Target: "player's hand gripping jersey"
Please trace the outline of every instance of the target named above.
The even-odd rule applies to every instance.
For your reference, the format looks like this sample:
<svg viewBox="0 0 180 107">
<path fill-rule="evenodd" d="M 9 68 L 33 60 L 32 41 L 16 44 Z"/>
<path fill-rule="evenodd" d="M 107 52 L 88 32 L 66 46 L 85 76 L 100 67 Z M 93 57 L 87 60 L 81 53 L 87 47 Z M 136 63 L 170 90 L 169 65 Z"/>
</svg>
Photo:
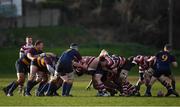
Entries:
<svg viewBox="0 0 180 107">
<path fill-rule="evenodd" d="M 52 73 L 54 73 L 55 65 L 57 61 L 57 57 L 49 55 L 44 55 L 46 56 L 38 56 L 34 61 L 33 60 L 31 64 L 38 67 L 39 71 L 47 72 Z"/>
</svg>

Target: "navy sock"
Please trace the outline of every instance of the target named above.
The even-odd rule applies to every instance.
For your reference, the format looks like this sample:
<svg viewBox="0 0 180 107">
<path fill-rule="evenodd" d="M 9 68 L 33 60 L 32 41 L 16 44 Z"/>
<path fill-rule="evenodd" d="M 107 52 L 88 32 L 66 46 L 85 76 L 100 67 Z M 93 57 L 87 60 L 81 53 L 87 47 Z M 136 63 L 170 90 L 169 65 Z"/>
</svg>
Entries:
<svg viewBox="0 0 180 107">
<path fill-rule="evenodd" d="M 67 88 L 67 84 L 69 83 L 65 82 L 64 81 L 62 88 L 62 96 L 66 95 Z"/>
<path fill-rule="evenodd" d="M 140 88 L 141 85 L 139 83 L 136 87 L 135 85 L 137 91 L 139 92 Z"/>
<path fill-rule="evenodd" d="M 54 84 L 53 92 L 55 92 L 57 90 L 57 86 L 55 85 Z"/>
<path fill-rule="evenodd" d="M 27 84 L 26 88 L 26 92 L 30 92 L 31 89 L 30 89 L 32 86 L 32 82 L 34 81 L 28 81 Z"/>
<path fill-rule="evenodd" d="M 10 83 L 6 88 L 8 90 L 11 88 L 14 83 L 14 81 Z"/>
<path fill-rule="evenodd" d="M 151 94 L 151 86 L 147 86 L 146 92 L 147 94 Z"/>
<path fill-rule="evenodd" d="M 55 91 L 57 91 L 61 86 L 60 84 L 58 87 L 57 85 Z"/>
<path fill-rule="evenodd" d="M 46 92 L 47 92 L 49 85 L 49 83 L 48 83 L 42 88 L 44 88 L 43 91 Z"/>
<path fill-rule="evenodd" d="M 18 83 L 17 82 L 13 82 L 13 83 L 10 88 L 9 87 L 8 93 L 13 93 L 14 90 L 18 87 Z"/>
<path fill-rule="evenodd" d="M 30 92 L 34 86 L 38 84 L 38 82 L 34 81 L 28 81 L 27 83 L 26 92 L 29 93 L 30 93 Z"/>
<path fill-rule="evenodd" d="M 175 81 L 173 81 L 171 82 L 173 90 L 177 89 L 176 88 L 176 84 Z"/>
<path fill-rule="evenodd" d="M 67 88 L 66 93 L 67 97 L 69 95 L 72 87 L 72 86 L 71 82 L 70 84 L 67 84 Z"/>
<path fill-rule="evenodd" d="M 40 92 L 43 87 L 46 83 L 45 82 L 41 82 L 38 87 L 37 92 Z"/>
<path fill-rule="evenodd" d="M 55 90 L 55 84 L 51 83 L 50 82 L 47 90 L 47 94 L 45 95 L 50 96 L 54 93 L 53 92 L 54 88 Z"/>
<path fill-rule="evenodd" d="M 46 92 L 48 88 L 49 84 L 50 83 L 45 83 L 47 84 L 44 84 L 39 92 L 39 94 L 42 94 Z"/>
</svg>

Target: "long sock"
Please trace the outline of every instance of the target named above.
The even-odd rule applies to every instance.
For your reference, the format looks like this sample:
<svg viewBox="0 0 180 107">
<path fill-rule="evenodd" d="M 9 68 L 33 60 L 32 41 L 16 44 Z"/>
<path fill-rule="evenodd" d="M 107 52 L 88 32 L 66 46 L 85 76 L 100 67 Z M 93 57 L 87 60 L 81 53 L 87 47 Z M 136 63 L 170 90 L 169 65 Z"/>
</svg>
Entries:
<svg viewBox="0 0 180 107">
<path fill-rule="evenodd" d="M 8 90 L 11 88 L 15 81 L 14 81 L 10 83 L 6 88 Z"/>
<path fill-rule="evenodd" d="M 139 92 L 141 84 L 139 83 L 135 86 L 137 91 Z"/>
<path fill-rule="evenodd" d="M 27 83 L 26 92 L 29 93 L 30 93 L 30 92 L 34 86 L 38 84 L 38 82 L 34 81 L 28 81 Z"/>
<path fill-rule="evenodd" d="M 60 84 L 58 87 L 57 85 L 55 91 L 57 91 L 61 86 Z"/>
<path fill-rule="evenodd" d="M 150 94 L 151 92 L 151 87 L 152 86 L 148 85 L 146 91 L 147 94 Z"/>
<path fill-rule="evenodd" d="M 48 88 L 49 84 L 50 83 L 45 83 L 47 84 L 44 84 L 39 92 L 39 94 L 42 94 L 46 92 Z"/>
<path fill-rule="evenodd" d="M 18 82 L 13 82 L 12 86 L 11 87 L 10 89 L 9 87 L 8 93 L 13 93 L 13 92 L 18 86 Z"/>
<path fill-rule="evenodd" d="M 65 82 L 64 81 L 62 88 L 62 96 L 66 95 L 67 88 L 67 84 L 69 83 Z"/>
<path fill-rule="evenodd" d="M 71 90 L 72 86 L 72 84 L 70 83 L 67 84 L 66 95 L 68 96 Z"/>
<path fill-rule="evenodd" d="M 47 90 L 47 94 L 46 95 L 48 96 L 52 95 L 53 91 L 55 87 L 55 84 L 51 83 L 50 82 Z"/>
<path fill-rule="evenodd" d="M 46 83 L 44 82 L 40 82 L 40 83 L 38 87 L 37 92 L 41 92 L 40 91 Z"/>
<path fill-rule="evenodd" d="M 176 82 L 174 81 L 171 82 L 173 90 L 177 89 L 176 88 Z"/>
<path fill-rule="evenodd" d="M 54 84 L 52 92 L 53 95 L 58 92 L 55 91 L 57 90 L 57 86 Z"/>
<path fill-rule="evenodd" d="M 59 96 L 58 92 L 57 91 L 61 86 L 62 85 L 57 86 L 57 84 L 54 90 L 54 93 L 53 94 L 57 96 Z"/>
</svg>

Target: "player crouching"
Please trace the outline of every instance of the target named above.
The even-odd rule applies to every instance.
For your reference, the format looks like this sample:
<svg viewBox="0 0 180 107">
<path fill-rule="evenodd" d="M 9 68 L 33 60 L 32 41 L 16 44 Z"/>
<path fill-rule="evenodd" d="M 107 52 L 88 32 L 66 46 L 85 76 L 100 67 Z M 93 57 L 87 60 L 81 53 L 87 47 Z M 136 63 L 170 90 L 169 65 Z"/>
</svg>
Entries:
<svg viewBox="0 0 180 107">
<path fill-rule="evenodd" d="M 39 96 L 39 94 L 40 90 L 41 90 L 48 80 L 48 76 L 49 74 L 53 74 L 54 72 L 54 68 L 57 61 L 57 56 L 52 53 L 44 53 L 42 54 L 34 60 L 31 63 L 30 70 L 30 74 L 25 91 L 25 96 L 31 96 L 31 93 L 30 92 L 33 87 L 39 83 L 39 86 L 36 92 L 36 95 Z"/>
</svg>

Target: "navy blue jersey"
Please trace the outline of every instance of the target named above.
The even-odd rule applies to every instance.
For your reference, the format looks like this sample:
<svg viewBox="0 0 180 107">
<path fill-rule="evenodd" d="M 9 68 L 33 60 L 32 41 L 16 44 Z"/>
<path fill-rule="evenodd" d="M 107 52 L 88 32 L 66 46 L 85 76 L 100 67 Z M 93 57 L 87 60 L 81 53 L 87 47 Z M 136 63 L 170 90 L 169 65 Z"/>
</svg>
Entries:
<svg viewBox="0 0 180 107">
<path fill-rule="evenodd" d="M 80 54 L 77 50 L 73 49 L 69 49 L 64 52 L 63 53 L 61 56 L 59 60 L 61 61 L 59 62 L 69 62 L 67 63 L 71 62 L 70 63 L 74 60 L 77 60 L 78 61 L 82 59 L 81 55 Z"/>
<path fill-rule="evenodd" d="M 166 51 L 160 51 L 160 52 L 156 54 L 156 66 L 155 67 L 157 71 L 170 71 L 170 65 L 171 63 L 176 61 L 175 57 L 168 52 Z"/>
</svg>

